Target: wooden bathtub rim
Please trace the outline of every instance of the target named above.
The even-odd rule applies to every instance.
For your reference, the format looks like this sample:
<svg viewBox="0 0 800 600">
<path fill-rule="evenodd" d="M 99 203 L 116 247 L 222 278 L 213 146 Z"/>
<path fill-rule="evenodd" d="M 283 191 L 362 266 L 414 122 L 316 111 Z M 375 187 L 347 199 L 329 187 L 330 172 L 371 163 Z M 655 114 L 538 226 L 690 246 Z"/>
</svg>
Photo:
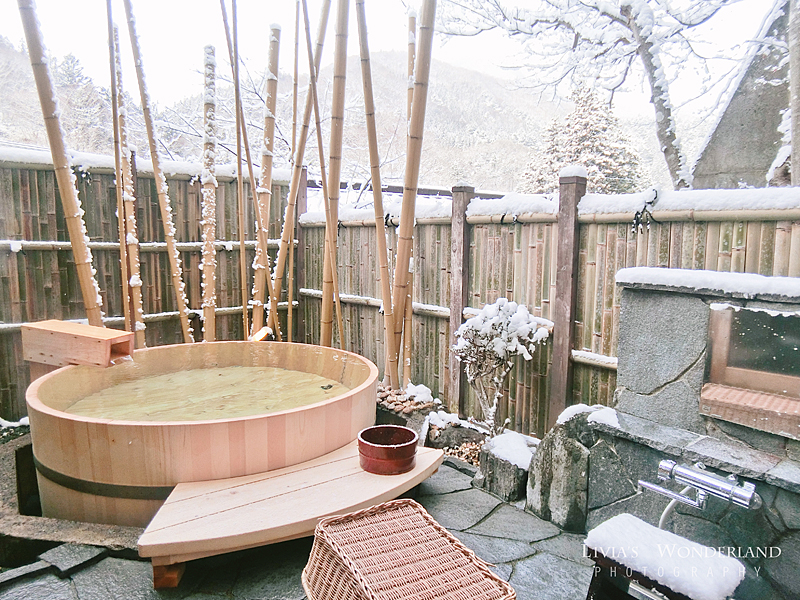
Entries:
<svg viewBox="0 0 800 600">
<path fill-rule="evenodd" d="M 292 365 L 299 371 L 325 372 L 332 355 L 349 360 L 356 364 L 335 367 L 339 381 L 362 381 L 344 394 L 287 410 L 210 420 L 180 421 L 127 421 L 73 415 L 48 405 L 38 398 L 40 385 L 56 376 L 54 372 L 28 389 L 29 408 L 37 459 L 50 472 L 70 477 L 73 482 L 81 480 L 99 484 L 164 487 L 190 481 L 223 479 L 235 476 L 264 472 L 305 461 L 343 446 L 355 439 L 360 428 L 374 423 L 378 369 L 367 359 L 347 351 L 322 347 L 322 354 L 298 355 Z M 233 349 L 232 354 L 202 356 L 205 343 L 192 346 L 177 345 L 181 350 L 174 358 L 174 363 L 187 366 L 218 364 L 252 364 L 288 366 L 283 359 L 284 348 L 316 352 L 320 347 L 301 344 L 258 342 L 216 342 L 217 345 L 262 347 L 273 343 L 275 353 L 251 354 L 245 349 Z M 215 439 L 224 444 L 219 450 L 231 459 L 213 460 L 206 466 L 175 452 L 178 447 L 172 442 L 182 436 L 196 447 L 198 439 Z M 286 441 L 278 441 L 278 451 L 273 455 L 271 443 L 232 437 L 229 444 L 221 441 L 220 432 L 260 432 L 272 431 L 271 423 L 276 423 L 277 440 L 281 440 L 286 425 Z M 119 447 L 114 451 L 115 439 L 121 444 L 130 439 L 141 440 L 145 450 L 130 455 Z M 322 432 L 303 435 L 303 423 L 313 428 L 315 422 L 325 427 Z M 289 431 L 299 432 L 298 445 L 290 444 Z M 156 457 L 156 463 L 144 462 L 148 455 Z M 145 351 L 168 349 L 163 346 Z M 141 376 L 154 373 L 146 369 Z M 264 360 L 249 362 L 262 356 Z M 122 464 L 129 458 L 135 462 Z M 78 367 L 84 371 L 93 367 Z"/>
<path fill-rule="evenodd" d="M 53 408 L 39 399 L 38 394 L 40 386 L 65 370 L 79 368 L 100 370 L 104 368 L 85 365 L 69 365 L 61 367 L 42 376 L 33 381 L 26 390 L 26 403 L 40 412 L 53 417 L 65 418 L 72 421 L 112 425 L 121 425 L 162 427 L 166 425 L 185 426 L 195 424 L 224 424 L 267 416 L 280 416 L 295 413 L 311 407 L 320 407 L 340 401 L 346 397 L 362 392 L 376 382 L 379 375 L 378 367 L 367 358 L 349 351 L 310 344 L 286 342 L 219 341 L 217 342 L 201 342 L 196 345 L 217 344 L 273 344 L 277 346 L 305 347 L 309 346 L 354 357 L 368 368 L 368 375 L 364 382 L 342 394 L 310 404 L 279 411 L 219 419 L 179 421 L 142 421 L 102 418 L 77 415 Z M 173 344 L 135 350 L 134 359 L 137 353 L 176 347 L 185 347 L 185 344 Z"/>
</svg>

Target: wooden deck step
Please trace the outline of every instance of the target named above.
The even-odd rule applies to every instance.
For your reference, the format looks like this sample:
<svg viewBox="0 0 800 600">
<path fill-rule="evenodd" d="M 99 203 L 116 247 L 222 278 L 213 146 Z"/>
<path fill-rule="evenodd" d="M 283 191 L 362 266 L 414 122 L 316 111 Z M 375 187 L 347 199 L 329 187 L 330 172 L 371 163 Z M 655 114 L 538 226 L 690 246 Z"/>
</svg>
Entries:
<svg viewBox="0 0 800 600">
<path fill-rule="evenodd" d="M 418 448 L 415 468 L 408 473 L 390 476 L 370 474 L 360 468 L 356 441 L 346 446 L 316 459 L 294 466 L 255 475 L 212 481 L 178 484 L 139 539 L 139 556 L 151 558 L 154 566 L 174 564 L 205 557 L 312 535 L 317 523 L 324 517 L 351 512 L 395 498 L 422 482 L 437 470 L 444 458 L 441 450 L 422 447 Z"/>
</svg>

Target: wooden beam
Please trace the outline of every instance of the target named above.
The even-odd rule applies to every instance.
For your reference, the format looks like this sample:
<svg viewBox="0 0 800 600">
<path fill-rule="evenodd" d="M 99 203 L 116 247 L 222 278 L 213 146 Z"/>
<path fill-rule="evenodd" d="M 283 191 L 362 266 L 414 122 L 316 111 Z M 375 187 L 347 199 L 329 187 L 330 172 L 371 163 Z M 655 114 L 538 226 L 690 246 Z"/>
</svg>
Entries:
<svg viewBox="0 0 800 600">
<path fill-rule="evenodd" d="M 572 404 L 572 368 L 571 355 L 574 327 L 574 316 L 577 292 L 578 254 L 578 228 L 577 205 L 586 192 L 587 179 L 580 176 L 560 177 L 559 199 L 556 292 L 553 302 L 554 328 L 551 376 L 551 390 L 547 418 L 548 428 L 553 426 L 558 416 L 568 405 Z"/>
<path fill-rule="evenodd" d="M 466 209 L 474 194 L 474 188 L 469 186 L 457 186 L 452 189 L 451 246 L 451 282 L 449 347 L 455 344 L 455 333 L 462 323 L 463 310 L 468 304 L 469 242 L 469 234 L 466 217 Z M 451 412 L 457 408 L 459 415 L 466 415 L 466 399 L 465 395 L 466 383 L 465 373 L 460 361 L 459 362 L 451 350 L 448 355 L 449 371 L 448 408 Z"/>
</svg>

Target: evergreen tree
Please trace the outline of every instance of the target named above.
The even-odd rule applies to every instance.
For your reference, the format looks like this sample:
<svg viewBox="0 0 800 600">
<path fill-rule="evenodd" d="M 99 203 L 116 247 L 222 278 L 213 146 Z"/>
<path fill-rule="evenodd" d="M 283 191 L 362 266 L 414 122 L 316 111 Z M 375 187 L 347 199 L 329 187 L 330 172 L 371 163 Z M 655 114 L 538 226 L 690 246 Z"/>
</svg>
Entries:
<svg viewBox="0 0 800 600">
<path fill-rule="evenodd" d="M 571 98 L 575 105 L 573 110 L 561 124 L 557 119 L 552 122 L 547 131 L 548 146 L 545 155 L 539 154 L 534 156 L 523 175 L 522 192 L 541 193 L 556 191 L 558 183 L 558 172 L 566 165 L 583 165 L 587 170 L 589 192 L 614 194 L 635 192 L 645 186 L 639 163 L 639 157 L 620 128 L 618 120 L 592 90 L 581 87 L 574 91 Z"/>
</svg>

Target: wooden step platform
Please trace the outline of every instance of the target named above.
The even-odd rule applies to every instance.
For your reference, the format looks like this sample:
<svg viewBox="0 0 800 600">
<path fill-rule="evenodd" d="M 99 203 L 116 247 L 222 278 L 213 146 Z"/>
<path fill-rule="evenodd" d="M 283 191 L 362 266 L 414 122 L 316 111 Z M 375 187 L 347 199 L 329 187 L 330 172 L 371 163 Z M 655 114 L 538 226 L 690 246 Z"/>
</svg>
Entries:
<svg viewBox="0 0 800 600">
<path fill-rule="evenodd" d="M 312 535 L 317 524 L 324 517 L 347 513 L 396 498 L 431 476 L 443 461 L 443 451 L 419 446 L 415 468 L 408 473 L 390 476 L 369 474 L 360 468 L 356 441 L 346 446 L 316 459 L 294 466 L 255 475 L 212 481 L 178 484 L 139 539 L 139 555 L 152 559 L 153 568 Z"/>
</svg>

